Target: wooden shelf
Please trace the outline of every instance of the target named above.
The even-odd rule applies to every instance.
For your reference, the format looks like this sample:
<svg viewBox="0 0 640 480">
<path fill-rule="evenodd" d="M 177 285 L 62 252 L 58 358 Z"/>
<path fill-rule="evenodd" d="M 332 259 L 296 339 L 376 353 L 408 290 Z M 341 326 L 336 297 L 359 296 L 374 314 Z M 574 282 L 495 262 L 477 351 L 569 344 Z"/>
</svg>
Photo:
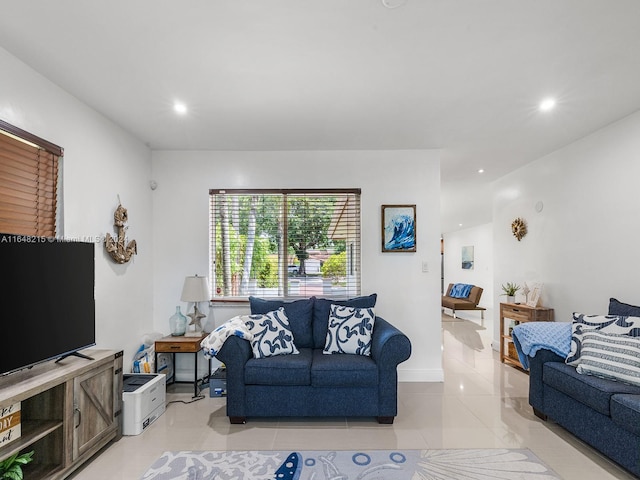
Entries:
<svg viewBox="0 0 640 480">
<path fill-rule="evenodd" d="M 0 450 L 0 461 L 5 459 L 23 450 L 26 450 L 29 446 L 63 426 L 62 421 L 57 421 L 53 420 L 47 421 L 33 421 L 27 420 L 21 422 L 21 437 Z"/>
<path fill-rule="evenodd" d="M 500 303 L 500 358 L 501 362 L 518 368 L 524 371 L 523 367 L 517 356 L 510 332 L 505 326 L 505 319 L 511 319 L 515 325 L 520 323 L 536 321 L 554 321 L 553 309 L 544 307 L 530 307 L 524 304 Z"/>
</svg>

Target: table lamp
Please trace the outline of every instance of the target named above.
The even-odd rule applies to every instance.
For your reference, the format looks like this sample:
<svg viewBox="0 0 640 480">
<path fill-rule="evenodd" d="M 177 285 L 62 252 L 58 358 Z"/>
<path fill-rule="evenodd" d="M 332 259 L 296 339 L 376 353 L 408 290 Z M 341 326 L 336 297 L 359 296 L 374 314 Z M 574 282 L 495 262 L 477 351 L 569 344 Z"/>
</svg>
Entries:
<svg viewBox="0 0 640 480">
<path fill-rule="evenodd" d="M 194 325 L 194 330 L 188 329 L 184 336 L 195 336 L 200 337 L 203 333 L 203 329 L 201 323 L 201 319 L 207 316 L 198 311 L 198 302 L 210 301 L 210 296 L 208 284 L 206 277 L 196 276 L 186 276 L 181 296 L 181 300 L 185 302 L 194 302 L 194 311 L 186 315 L 191 318 L 189 325 Z"/>
</svg>

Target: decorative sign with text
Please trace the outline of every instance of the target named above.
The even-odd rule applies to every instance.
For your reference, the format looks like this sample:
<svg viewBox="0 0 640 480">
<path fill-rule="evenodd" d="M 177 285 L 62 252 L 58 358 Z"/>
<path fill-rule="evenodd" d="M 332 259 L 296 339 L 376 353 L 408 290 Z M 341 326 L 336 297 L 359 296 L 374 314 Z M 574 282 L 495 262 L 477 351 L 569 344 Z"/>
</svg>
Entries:
<svg viewBox="0 0 640 480">
<path fill-rule="evenodd" d="M 1 447 L 21 437 L 21 402 L 16 403 L 8 406 L 0 407 L 0 447 Z"/>
</svg>

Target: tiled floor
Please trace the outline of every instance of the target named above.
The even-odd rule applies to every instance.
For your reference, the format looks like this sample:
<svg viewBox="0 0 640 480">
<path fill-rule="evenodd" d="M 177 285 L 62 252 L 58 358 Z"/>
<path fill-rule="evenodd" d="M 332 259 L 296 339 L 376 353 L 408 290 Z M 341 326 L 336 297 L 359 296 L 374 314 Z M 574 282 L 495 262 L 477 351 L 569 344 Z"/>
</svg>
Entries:
<svg viewBox="0 0 640 480">
<path fill-rule="evenodd" d="M 566 480 L 578 479 L 583 480 L 635 479 L 557 426 L 533 416 L 527 400 L 528 380 L 527 374 L 499 363 L 498 354 L 490 348 L 491 320 L 480 320 L 478 312 L 470 312 L 458 320 L 443 315 L 442 327 L 445 381 L 441 383 L 401 383 L 399 387 L 399 413 L 393 425 L 379 425 L 372 419 L 252 419 L 245 425 L 230 425 L 225 415 L 225 399 L 208 397 L 190 404 L 170 403 L 165 413 L 140 435 L 124 437 L 106 448 L 72 478 L 76 480 L 139 479 L 151 463 L 167 450 L 238 450 L 385 449 L 492 448 L 497 447 L 528 448 Z M 192 394 L 187 386 L 169 387 L 168 400 L 190 400 Z M 491 318 L 493 313 L 486 311 L 486 317 Z"/>
</svg>

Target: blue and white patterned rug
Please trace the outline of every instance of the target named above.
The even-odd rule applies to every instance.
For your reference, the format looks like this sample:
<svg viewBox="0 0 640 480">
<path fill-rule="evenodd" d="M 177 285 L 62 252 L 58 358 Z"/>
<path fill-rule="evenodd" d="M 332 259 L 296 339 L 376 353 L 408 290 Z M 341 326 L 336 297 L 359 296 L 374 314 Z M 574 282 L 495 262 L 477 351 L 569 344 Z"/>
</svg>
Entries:
<svg viewBox="0 0 640 480">
<path fill-rule="evenodd" d="M 559 476 L 543 463 L 528 449 L 443 449 L 439 450 L 296 451 L 192 451 L 166 452 L 146 471 L 141 480 L 359 480 L 458 480 L 462 479 L 485 480 L 494 479 L 517 480 L 560 480 Z"/>
</svg>

